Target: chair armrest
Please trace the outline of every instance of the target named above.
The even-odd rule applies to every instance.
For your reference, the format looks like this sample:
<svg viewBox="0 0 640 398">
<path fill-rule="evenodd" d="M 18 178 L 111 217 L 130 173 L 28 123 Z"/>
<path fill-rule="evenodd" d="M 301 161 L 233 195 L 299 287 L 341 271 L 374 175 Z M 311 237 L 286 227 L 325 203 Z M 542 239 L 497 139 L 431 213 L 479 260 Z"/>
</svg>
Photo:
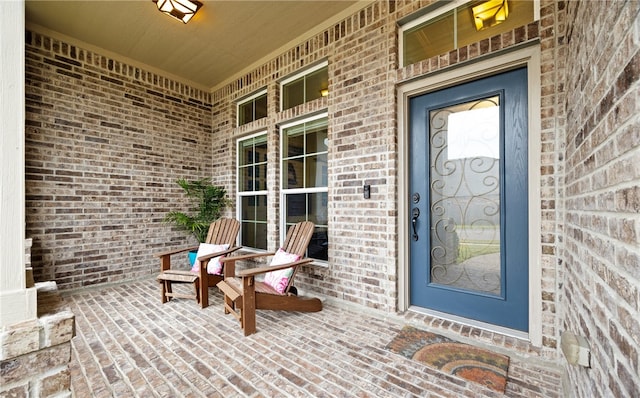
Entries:
<svg viewBox="0 0 640 398">
<path fill-rule="evenodd" d="M 198 246 L 190 246 L 192 247 L 180 248 L 175 249 L 168 251 L 154 254 L 155 257 L 162 257 L 188 251 L 196 250 L 200 247 Z"/>
<path fill-rule="evenodd" d="M 315 260 L 309 258 L 290 263 L 280 265 L 272 266 L 259 267 L 247 269 L 242 270 L 237 272 L 237 277 L 247 277 L 278 270 L 295 267 L 301 265 L 313 262 Z"/>
<path fill-rule="evenodd" d="M 240 246 L 236 246 L 223 251 L 213 253 L 205 255 L 202 256 L 197 258 L 198 261 L 202 262 L 218 256 L 223 256 L 233 252 L 241 248 Z"/>
<path fill-rule="evenodd" d="M 268 252 L 264 253 L 254 253 L 235 256 L 222 258 L 220 261 L 221 263 L 228 262 L 232 262 L 246 260 L 248 259 L 262 257 L 271 256 L 275 254 L 274 252 Z"/>
</svg>

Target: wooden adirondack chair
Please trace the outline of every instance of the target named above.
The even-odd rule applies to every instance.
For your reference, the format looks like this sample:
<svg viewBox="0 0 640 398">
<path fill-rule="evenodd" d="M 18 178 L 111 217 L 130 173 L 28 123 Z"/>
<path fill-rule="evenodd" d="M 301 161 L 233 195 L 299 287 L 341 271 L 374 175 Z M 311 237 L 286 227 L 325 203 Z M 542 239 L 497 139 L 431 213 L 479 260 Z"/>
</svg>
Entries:
<svg viewBox="0 0 640 398">
<path fill-rule="evenodd" d="M 162 303 L 165 303 L 174 297 L 194 299 L 201 304 L 202 309 L 208 307 L 208 288 L 214 286 L 218 283 L 223 280 L 223 275 L 208 274 L 207 269 L 207 265 L 212 258 L 221 256 L 225 256 L 239 249 L 239 246 L 235 246 L 240 224 L 238 220 L 226 218 L 221 218 L 211 224 L 208 233 L 205 243 L 220 245 L 228 244 L 228 249 L 218 252 L 202 256 L 196 259 L 200 262 L 199 274 L 188 270 L 181 270 L 171 269 L 171 256 L 175 254 L 189 252 L 187 251 L 198 250 L 199 246 L 195 246 L 178 249 L 156 254 L 160 259 L 161 272 L 157 278 L 161 285 L 161 295 Z M 194 289 L 194 294 L 190 295 L 173 292 L 172 287 L 172 283 L 189 283 L 193 285 Z"/>
<path fill-rule="evenodd" d="M 314 312 L 322 310 L 322 302 L 317 298 L 309 298 L 299 297 L 293 293 L 293 282 L 298 266 L 314 261 L 310 259 L 303 259 L 314 230 L 314 226 L 312 222 L 305 221 L 290 227 L 282 248 L 287 253 L 295 254 L 301 258 L 300 260 L 280 265 L 267 266 L 243 270 L 235 272 L 235 261 L 274 255 L 277 253 L 262 253 L 234 256 L 223 259 L 225 279 L 216 285 L 225 294 L 225 314 L 231 313 L 239 320 L 246 336 L 256 332 L 256 309 Z M 293 271 L 282 294 L 268 284 L 256 280 L 254 276 L 293 267 Z"/>
</svg>

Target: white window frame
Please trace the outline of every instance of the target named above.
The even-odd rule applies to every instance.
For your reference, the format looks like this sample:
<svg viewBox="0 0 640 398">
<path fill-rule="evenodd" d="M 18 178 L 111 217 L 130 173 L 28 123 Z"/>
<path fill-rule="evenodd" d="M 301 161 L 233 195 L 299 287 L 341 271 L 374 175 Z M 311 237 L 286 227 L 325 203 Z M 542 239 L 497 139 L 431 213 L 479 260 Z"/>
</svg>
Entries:
<svg viewBox="0 0 640 398">
<path fill-rule="evenodd" d="M 254 93 L 247 97 L 243 98 L 237 102 L 236 107 L 236 126 L 241 126 L 240 121 L 240 107 L 245 104 L 249 102 L 254 100 L 259 97 L 267 94 L 267 90 L 266 88 Z M 254 117 L 253 121 L 255 121 L 255 105 L 254 108 Z M 249 123 L 244 123 L 246 124 L 241 124 L 244 125 Z M 268 97 L 267 100 L 268 102 Z"/>
<path fill-rule="evenodd" d="M 240 164 L 241 157 L 240 144 L 241 142 L 261 136 L 265 136 L 268 143 L 268 133 L 266 130 L 262 130 L 253 134 L 237 138 L 236 143 L 236 216 L 241 224 L 239 235 L 239 242 L 242 242 L 242 198 L 248 196 L 265 196 L 267 199 L 267 207 L 268 205 L 268 190 L 252 191 L 241 191 Z M 264 251 L 263 249 L 247 247 L 249 250 Z M 267 169 L 269 166 L 269 160 L 267 160 Z M 268 219 L 267 224 L 268 226 Z"/>
<path fill-rule="evenodd" d="M 280 241 L 283 242 L 286 236 L 286 195 L 290 194 L 309 193 L 328 193 L 328 170 L 327 173 L 327 186 L 323 187 L 301 188 L 284 189 L 284 176 L 287 174 L 281 170 L 280 181 L 280 201 L 281 207 L 280 216 Z M 328 113 L 324 112 L 303 119 L 299 119 L 283 124 L 279 126 L 280 140 L 280 155 L 278 160 L 282 166 L 282 161 L 285 157 L 284 150 L 284 130 L 291 127 L 327 117 L 327 128 L 328 126 Z M 314 257 L 314 263 L 321 264 L 327 264 L 328 261 L 316 259 Z M 327 154 L 329 152 L 327 148 Z"/>
<path fill-rule="evenodd" d="M 285 78 L 279 82 L 280 100 L 279 107 L 280 111 L 283 111 L 283 102 L 284 98 L 283 89 L 285 85 L 305 76 L 317 71 L 326 67 L 328 68 L 328 61 L 326 60 L 316 65 L 303 70 L 295 74 Z M 306 79 L 305 81 L 305 93 L 306 91 Z M 309 101 L 305 101 L 305 103 Z"/>
</svg>

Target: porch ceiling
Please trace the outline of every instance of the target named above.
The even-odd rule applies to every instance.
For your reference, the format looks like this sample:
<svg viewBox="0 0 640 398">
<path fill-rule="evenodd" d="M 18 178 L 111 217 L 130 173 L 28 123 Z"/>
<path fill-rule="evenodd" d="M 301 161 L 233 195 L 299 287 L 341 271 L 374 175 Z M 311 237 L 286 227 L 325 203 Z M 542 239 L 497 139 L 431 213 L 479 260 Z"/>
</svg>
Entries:
<svg viewBox="0 0 640 398">
<path fill-rule="evenodd" d="M 193 83 L 203 89 L 211 89 L 224 83 L 250 68 L 262 59 L 291 43 L 296 38 L 310 36 L 370 2 L 361 0 L 253 1 L 221 1 L 203 0 L 204 5 L 187 25 L 161 14 L 152 1 L 38 1 L 26 0 L 25 7 L 27 27 L 45 32 L 54 31 L 83 43 L 126 57 L 141 64 L 166 73 L 183 81 Z"/>
</svg>

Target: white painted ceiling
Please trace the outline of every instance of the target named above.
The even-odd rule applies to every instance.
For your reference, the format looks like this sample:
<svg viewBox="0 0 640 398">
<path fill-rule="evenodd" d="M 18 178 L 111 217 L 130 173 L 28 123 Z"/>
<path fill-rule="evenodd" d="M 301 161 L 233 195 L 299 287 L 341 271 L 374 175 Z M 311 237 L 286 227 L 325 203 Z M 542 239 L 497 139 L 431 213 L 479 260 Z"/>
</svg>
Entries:
<svg viewBox="0 0 640 398">
<path fill-rule="evenodd" d="M 152 0 L 89 1 L 25 0 L 26 27 L 45 33 L 56 33 L 58 37 L 74 39 L 76 45 L 87 44 L 119 55 L 135 61 L 142 66 L 148 66 L 208 90 L 227 82 L 258 62 L 293 44 L 295 39 L 309 37 L 369 3 L 371 1 L 353 0 L 327 1 L 323 0 L 289 1 L 230 1 L 202 0 L 203 6 L 188 24 L 184 24 L 159 12 Z"/>
</svg>

